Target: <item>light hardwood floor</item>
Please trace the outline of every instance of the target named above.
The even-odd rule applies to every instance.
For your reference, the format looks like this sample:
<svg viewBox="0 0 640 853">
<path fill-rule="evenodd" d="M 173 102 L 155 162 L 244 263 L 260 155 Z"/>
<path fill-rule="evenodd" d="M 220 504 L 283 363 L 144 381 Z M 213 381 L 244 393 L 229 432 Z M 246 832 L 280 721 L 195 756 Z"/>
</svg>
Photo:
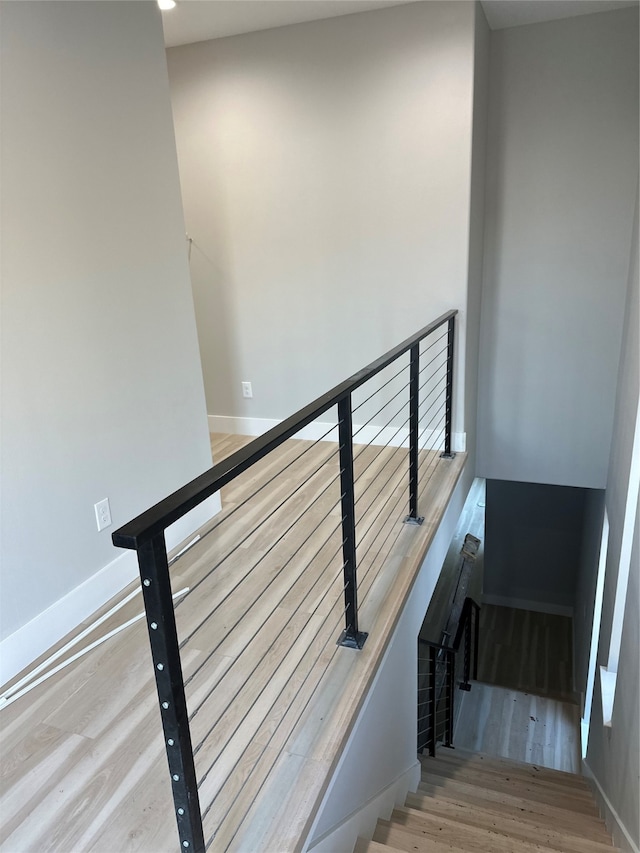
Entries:
<svg viewBox="0 0 640 853">
<path fill-rule="evenodd" d="M 557 699 L 564 702 L 576 702 L 576 695 L 573 689 L 572 621 L 570 617 L 499 606 L 483 604 L 480 619 L 481 638 L 478 677 L 480 681 L 512 689 Z"/>
<path fill-rule="evenodd" d="M 539 765 L 558 770 L 581 774 L 579 724 L 579 710 L 577 705 L 551 698 L 481 683 L 474 682 L 469 693 L 456 692 L 456 700 L 461 702 L 454 738 L 455 746 L 462 749 Z"/>
<path fill-rule="evenodd" d="M 360 625 L 371 634 L 362 653 L 335 646 L 344 615 L 337 451 L 335 445 L 292 440 L 222 491 L 223 509 L 196 544 L 171 566 L 174 591 L 189 585 L 191 591 L 176 609 L 205 830 L 210 850 L 281 851 L 298 849 L 387 643 L 389 635 L 463 467 L 464 453 L 449 461 L 425 451 L 421 454 L 423 527 L 402 525 L 407 491 L 406 450 L 375 447 L 356 449 Z M 179 848 L 145 624 L 142 619 L 0 712 L 3 748 L 0 850 L 6 853 L 53 851 L 57 853 L 162 853 Z M 141 610 L 139 595 L 98 630 L 102 634 Z M 219 458 L 244 440 L 214 436 L 214 451 Z"/>
</svg>

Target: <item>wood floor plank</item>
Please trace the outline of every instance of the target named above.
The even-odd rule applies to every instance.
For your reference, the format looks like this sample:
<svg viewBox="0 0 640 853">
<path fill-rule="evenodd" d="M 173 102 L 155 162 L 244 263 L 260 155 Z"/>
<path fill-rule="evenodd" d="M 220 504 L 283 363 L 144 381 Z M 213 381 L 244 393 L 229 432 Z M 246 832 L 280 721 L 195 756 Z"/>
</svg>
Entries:
<svg viewBox="0 0 640 853">
<path fill-rule="evenodd" d="M 572 676 L 573 661 L 572 640 L 572 625 L 570 617 L 498 606 L 484 603 L 480 615 L 480 630 L 483 638 L 479 658 L 479 680 L 510 689 L 533 693 L 567 702 L 576 702 Z"/>
<path fill-rule="evenodd" d="M 575 704 L 476 682 L 470 692 L 456 695 L 459 701 L 459 714 L 455 734 L 455 746 L 473 752 L 481 752 L 579 774 L 581 765 L 579 733 L 579 709 Z"/>
</svg>

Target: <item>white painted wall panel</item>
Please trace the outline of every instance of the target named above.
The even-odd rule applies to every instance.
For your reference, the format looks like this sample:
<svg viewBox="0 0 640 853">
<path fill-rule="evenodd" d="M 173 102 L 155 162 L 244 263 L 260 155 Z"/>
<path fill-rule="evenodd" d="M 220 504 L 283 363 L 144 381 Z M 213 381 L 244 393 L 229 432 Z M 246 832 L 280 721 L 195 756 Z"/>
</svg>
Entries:
<svg viewBox="0 0 640 853">
<path fill-rule="evenodd" d="M 638 12 L 630 9 L 514 28 L 492 33 L 484 288 L 483 292 L 478 433 L 479 475 L 495 479 L 601 488 L 606 484 L 630 245 L 630 233 L 638 168 Z"/>
<path fill-rule="evenodd" d="M 189 276 L 160 15 L 152 3 L 2 3 L 2 544 L 2 637 L 6 637 L 98 573 L 123 553 L 113 547 L 109 536 L 114 529 L 211 465 L 206 413 Z M 109 497 L 114 525 L 98 534 L 92 505 Z M 100 574 L 101 594 L 112 594 L 133 575 L 114 566 L 110 584 L 107 572 Z M 58 628 L 63 634 L 88 614 L 77 600 Z"/>
<path fill-rule="evenodd" d="M 193 239 L 192 274 L 209 414 L 220 416 L 282 419 L 453 306 L 460 309 L 459 354 L 454 432 L 464 432 L 464 369 L 472 129 L 474 9 L 472 2 L 415 4 L 169 49 L 169 70 L 187 229 Z M 253 381 L 253 400 L 241 399 L 241 380 Z"/>
</svg>

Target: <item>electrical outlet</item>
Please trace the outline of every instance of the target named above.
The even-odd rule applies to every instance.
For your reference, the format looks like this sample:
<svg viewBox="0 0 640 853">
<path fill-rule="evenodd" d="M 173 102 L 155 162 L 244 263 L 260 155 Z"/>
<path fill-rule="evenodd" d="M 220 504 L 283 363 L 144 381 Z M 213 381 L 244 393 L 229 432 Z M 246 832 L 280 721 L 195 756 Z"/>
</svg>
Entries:
<svg viewBox="0 0 640 853">
<path fill-rule="evenodd" d="M 108 528 L 112 523 L 109 501 L 107 497 L 94 505 L 96 519 L 98 531 Z"/>
<path fill-rule="evenodd" d="M 252 398 L 253 396 L 252 387 L 252 383 L 248 381 L 242 381 L 242 394 L 244 398 Z"/>
</svg>

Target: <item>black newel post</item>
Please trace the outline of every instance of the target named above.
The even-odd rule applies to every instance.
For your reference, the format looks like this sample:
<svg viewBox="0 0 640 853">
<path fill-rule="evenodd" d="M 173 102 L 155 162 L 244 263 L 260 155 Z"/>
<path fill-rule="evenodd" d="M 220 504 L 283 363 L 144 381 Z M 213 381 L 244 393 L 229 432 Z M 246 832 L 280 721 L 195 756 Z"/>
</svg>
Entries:
<svg viewBox="0 0 640 853">
<path fill-rule="evenodd" d="M 446 746 L 451 747 L 453 740 L 454 714 L 455 678 L 455 653 L 445 653 L 448 666 L 447 671 L 447 719 L 446 742 Z"/>
<path fill-rule="evenodd" d="M 351 397 L 350 394 L 338 401 L 339 437 L 339 448 L 342 518 L 344 582 L 345 586 L 345 628 L 337 644 L 361 650 L 368 635 L 367 633 L 359 631 L 358 622 L 356 556 L 355 509 Z"/>
<path fill-rule="evenodd" d="M 445 422 L 445 441 L 444 452 L 440 455 L 444 458 L 451 458 L 455 455 L 452 451 L 451 447 L 452 429 L 452 407 L 453 385 L 454 350 L 455 336 L 455 316 L 451 316 L 448 321 L 447 358 L 446 381 Z"/>
<path fill-rule="evenodd" d="M 430 701 L 431 709 L 429 747 L 429 755 L 435 758 L 436 752 L 437 730 L 437 653 L 436 647 L 430 647 L 429 651 L 430 663 Z"/>
<path fill-rule="evenodd" d="M 409 414 L 409 514 L 405 519 L 405 523 L 422 524 L 424 518 L 418 516 L 418 466 L 419 462 L 418 453 L 419 397 L 419 373 L 420 346 L 419 343 L 411 347 L 410 354 L 410 381 Z"/>
<path fill-rule="evenodd" d="M 137 553 L 155 676 L 171 782 L 181 850 L 196 853 L 204 853 L 205 846 L 187 709 L 164 534 L 160 533 L 139 546 Z"/>
</svg>

